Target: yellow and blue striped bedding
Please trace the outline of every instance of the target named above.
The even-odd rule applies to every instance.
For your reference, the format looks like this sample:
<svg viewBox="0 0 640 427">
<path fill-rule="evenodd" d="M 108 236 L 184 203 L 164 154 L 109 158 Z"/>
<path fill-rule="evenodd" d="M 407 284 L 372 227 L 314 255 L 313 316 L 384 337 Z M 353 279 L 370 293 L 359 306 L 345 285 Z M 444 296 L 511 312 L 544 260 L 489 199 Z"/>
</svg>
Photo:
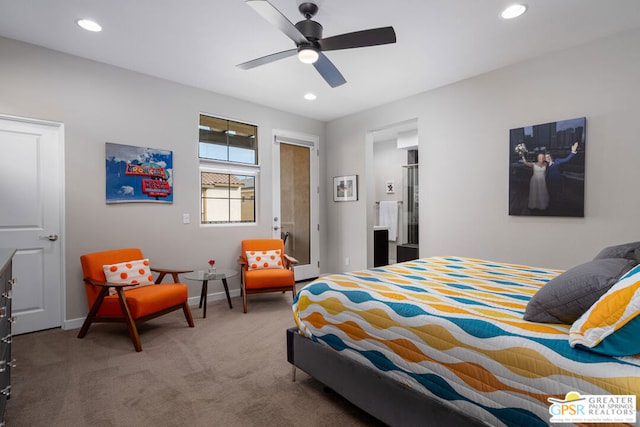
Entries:
<svg viewBox="0 0 640 427">
<path fill-rule="evenodd" d="M 381 371 L 417 391 L 436 398 L 473 417 L 495 426 L 545 426 L 550 420 L 548 397 L 563 399 L 568 392 L 601 395 L 640 395 L 640 357 L 608 357 L 569 347 L 568 337 L 570 325 L 532 323 L 522 319 L 527 302 L 547 282 L 561 271 L 457 257 L 432 257 L 385 267 L 323 277 L 309 284 L 299 291 L 293 302 L 294 317 L 301 334 Z"/>
</svg>

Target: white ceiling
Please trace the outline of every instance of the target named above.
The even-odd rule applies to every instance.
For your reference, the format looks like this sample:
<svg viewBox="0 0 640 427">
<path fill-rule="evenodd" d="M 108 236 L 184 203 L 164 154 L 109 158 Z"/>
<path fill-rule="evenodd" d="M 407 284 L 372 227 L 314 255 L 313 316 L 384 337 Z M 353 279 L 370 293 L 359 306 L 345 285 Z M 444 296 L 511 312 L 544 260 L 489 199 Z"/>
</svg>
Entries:
<svg viewBox="0 0 640 427">
<path fill-rule="evenodd" d="M 563 49 L 640 26 L 640 0 L 525 0 L 529 7 L 527 14 L 512 21 L 501 20 L 499 13 L 511 0 L 316 0 L 320 10 L 315 19 L 324 26 L 324 37 L 375 27 L 394 26 L 397 36 L 397 44 L 325 53 L 346 78 L 348 84 L 331 89 L 311 66 L 303 64 L 293 57 L 250 70 L 237 69 L 235 65 L 261 56 L 295 47 L 292 41 L 239 0 L 0 0 L 0 35 L 238 98 L 321 120 L 330 120 L 467 78 L 552 51 Z M 270 0 L 292 23 L 301 20 L 297 7 L 301 0 Z M 89 33 L 75 25 L 75 19 L 90 17 L 104 26 L 102 33 Z M 302 95 L 313 91 L 319 98 L 314 101 L 305 101 Z"/>
</svg>

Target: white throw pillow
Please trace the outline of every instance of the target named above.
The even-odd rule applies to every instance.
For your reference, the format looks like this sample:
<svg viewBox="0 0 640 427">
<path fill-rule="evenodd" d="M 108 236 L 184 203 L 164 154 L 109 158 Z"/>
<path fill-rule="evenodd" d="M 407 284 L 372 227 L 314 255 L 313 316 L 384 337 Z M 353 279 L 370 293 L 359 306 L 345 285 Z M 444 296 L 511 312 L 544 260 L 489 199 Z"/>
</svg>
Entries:
<svg viewBox="0 0 640 427">
<path fill-rule="evenodd" d="M 248 270 L 269 269 L 283 269 L 284 267 L 282 262 L 281 249 L 276 250 L 252 251 L 246 251 L 246 254 L 248 262 Z"/>
<path fill-rule="evenodd" d="M 116 283 L 122 283 L 131 285 L 131 287 L 127 287 L 126 289 L 151 285 L 154 284 L 154 279 L 151 273 L 148 259 L 143 259 L 108 265 L 104 265 L 103 269 L 107 282 Z M 112 295 L 116 293 L 114 288 L 109 288 L 109 294 Z"/>
</svg>

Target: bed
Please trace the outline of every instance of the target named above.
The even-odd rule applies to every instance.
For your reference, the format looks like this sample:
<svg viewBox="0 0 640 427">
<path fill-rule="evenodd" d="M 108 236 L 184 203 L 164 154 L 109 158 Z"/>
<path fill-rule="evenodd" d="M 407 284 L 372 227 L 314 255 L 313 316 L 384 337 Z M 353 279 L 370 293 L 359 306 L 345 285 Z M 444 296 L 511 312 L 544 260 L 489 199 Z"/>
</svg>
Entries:
<svg viewBox="0 0 640 427">
<path fill-rule="evenodd" d="M 287 357 L 290 362 L 388 425 L 448 425 L 547 426 L 550 420 L 550 398 L 561 402 L 571 392 L 587 395 L 640 395 L 640 358 L 636 356 L 610 357 L 571 347 L 568 340 L 570 324 L 536 323 L 523 320 L 527 302 L 547 283 L 562 271 L 459 257 L 431 257 L 384 267 L 322 277 L 302 288 L 294 298 L 293 309 L 296 326 L 287 331 Z"/>
</svg>

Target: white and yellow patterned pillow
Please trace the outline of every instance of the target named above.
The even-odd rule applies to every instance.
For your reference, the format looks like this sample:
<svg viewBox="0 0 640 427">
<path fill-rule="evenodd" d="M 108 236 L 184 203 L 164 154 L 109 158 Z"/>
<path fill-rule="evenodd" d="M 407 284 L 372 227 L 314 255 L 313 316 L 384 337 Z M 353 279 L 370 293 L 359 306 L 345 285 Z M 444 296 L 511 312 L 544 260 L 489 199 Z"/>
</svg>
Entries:
<svg viewBox="0 0 640 427">
<path fill-rule="evenodd" d="M 637 337 L 640 333 L 640 264 L 627 273 L 603 295 L 579 318 L 574 322 L 570 330 L 569 342 L 572 347 L 585 349 L 602 354 L 613 356 L 626 356 L 640 354 L 640 341 Z"/>
<path fill-rule="evenodd" d="M 115 264 L 108 265 L 104 265 L 103 269 L 107 282 L 116 283 L 122 283 L 129 284 L 132 286 L 125 289 L 128 289 L 150 285 L 154 284 L 154 279 L 151 273 L 148 259 L 141 260 L 137 260 Z M 109 294 L 112 295 L 116 293 L 114 288 L 109 288 Z"/>
<path fill-rule="evenodd" d="M 248 251 L 246 253 L 249 270 L 266 269 L 283 269 L 281 250 Z"/>
</svg>

